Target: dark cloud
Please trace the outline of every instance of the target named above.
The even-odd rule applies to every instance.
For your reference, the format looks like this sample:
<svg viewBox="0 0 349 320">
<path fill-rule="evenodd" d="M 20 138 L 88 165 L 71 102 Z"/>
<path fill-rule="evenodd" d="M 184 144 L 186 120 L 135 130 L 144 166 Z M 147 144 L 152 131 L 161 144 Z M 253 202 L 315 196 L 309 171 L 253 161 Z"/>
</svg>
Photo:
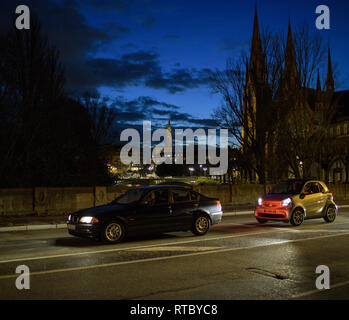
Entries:
<svg viewBox="0 0 349 320">
<path fill-rule="evenodd" d="M 89 0 L 85 1 L 77 0 L 28 0 L 27 3 L 31 10 L 32 15 L 38 17 L 42 27 L 42 33 L 48 36 L 49 42 L 57 47 L 60 52 L 60 59 L 65 67 L 67 83 L 66 87 L 69 93 L 78 95 L 87 90 L 94 91 L 101 86 L 107 86 L 119 89 L 128 86 L 144 86 L 154 89 L 161 89 L 173 94 L 208 84 L 210 71 L 206 69 L 199 70 L 176 67 L 167 71 L 161 66 L 159 53 L 142 50 L 130 52 L 121 55 L 116 51 L 115 58 L 93 57 L 110 44 L 131 32 L 129 28 L 116 21 L 108 21 L 98 24 L 91 25 L 80 9 L 82 5 L 98 10 L 123 10 L 132 5 L 127 1 L 120 0 L 100 1 Z M 12 20 L 15 10 L 16 2 L 8 0 L 2 0 L 0 15 L 0 32 L 7 30 L 14 24 Z M 142 22 L 150 26 L 155 20 L 150 16 L 146 16 Z M 175 35 L 168 35 L 168 37 L 178 37 Z"/>
<path fill-rule="evenodd" d="M 174 69 L 170 72 L 160 72 L 151 74 L 146 80 L 145 83 L 148 86 L 155 89 L 165 89 L 171 93 L 175 93 L 184 91 L 188 89 L 196 88 L 200 86 L 209 84 L 211 78 L 212 72 L 208 69 L 196 70 L 198 69 L 189 69 L 181 68 L 179 69 Z"/>
<path fill-rule="evenodd" d="M 98 82 L 87 80 L 91 75 L 89 70 L 86 70 L 84 63 L 88 56 L 93 54 L 102 46 L 118 39 L 129 32 L 129 29 L 117 22 L 107 22 L 100 26 L 91 26 L 85 17 L 80 11 L 79 2 L 74 0 L 64 0 L 60 1 L 50 0 L 30 0 L 26 2 L 30 9 L 32 17 L 40 21 L 42 33 L 48 37 L 50 44 L 56 46 L 60 52 L 60 59 L 65 66 L 67 83 L 67 88 L 73 90 L 80 88 L 92 90 Z M 13 20 L 16 4 L 17 2 L 2 0 L 0 14 L 0 32 L 5 32 L 13 27 Z"/>
<path fill-rule="evenodd" d="M 175 126 L 190 127 L 213 128 L 217 127 L 215 120 L 209 119 L 199 119 L 194 117 L 188 113 L 181 112 L 179 106 L 173 105 L 163 102 L 158 101 L 148 96 L 142 96 L 132 100 L 128 100 L 123 97 L 118 97 L 111 103 L 111 107 L 117 109 L 118 117 L 118 125 L 124 127 L 134 127 L 139 121 L 150 120 L 154 122 L 155 126 L 162 127 L 167 123 L 167 119 L 170 118 L 172 122 Z"/>
<path fill-rule="evenodd" d="M 162 89 L 166 90 L 170 93 L 175 93 L 184 91 L 192 88 L 196 88 L 202 85 L 207 85 L 210 80 L 211 71 L 208 69 L 191 69 L 177 68 L 167 72 L 164 71 L 159 62 L 159 54 L 152 52 L 138 51 L 122 55 L 119 59 L 96 58 L 87 60 L 81 68 L 81 71 L 76 73 L 76 76 L 73 81 L 73 86 L 92 87 L 106 86 L 118 88 L 122 88 L 126 86 L 138 86 L 143 85 L 155 89 Z"/>
</svg>

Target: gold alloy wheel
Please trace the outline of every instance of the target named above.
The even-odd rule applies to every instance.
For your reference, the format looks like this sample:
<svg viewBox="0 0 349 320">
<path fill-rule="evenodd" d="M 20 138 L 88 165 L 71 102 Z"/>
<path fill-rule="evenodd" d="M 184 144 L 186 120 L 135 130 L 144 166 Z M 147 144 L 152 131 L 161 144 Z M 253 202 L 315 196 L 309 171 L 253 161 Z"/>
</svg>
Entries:
<svg viewBox="0 0 349 320">
<path fill-rule="evenodd" d="M 293 213 L 293 214 L 292 218 L 293 222 L 292 224 L 296 226 L 298 226 L 302 224 L 304 219 L 304 216 L 302 211 L 298 209 Z"/>
<path fill-rule="evenodd" d="M 196 220 L 195 225 L 196 230 L 200 233 L 202 233 L 206 232 L 209 227 L 209 222 L 207 217 L 201 216 Z"/>
<path fill-rule="evenodd" d="M 326 221 L 329 222 L 333 222 L 335 220 L 336 216 L 336 211 L 334 207 L 332 206 L 330 206 L 327 210 L 327 212 L 326 217 L 327 217 Z"/>
<path fill-rule="evenodd" d="M 116 222 L 115 222 L 108 224 L 105 230 L 105 236 L 107 240 L 111 242 L 115 242 L 121 239 L 123 235 L 123 230 L 122 226 L 118 223 Z"/>
</svg>

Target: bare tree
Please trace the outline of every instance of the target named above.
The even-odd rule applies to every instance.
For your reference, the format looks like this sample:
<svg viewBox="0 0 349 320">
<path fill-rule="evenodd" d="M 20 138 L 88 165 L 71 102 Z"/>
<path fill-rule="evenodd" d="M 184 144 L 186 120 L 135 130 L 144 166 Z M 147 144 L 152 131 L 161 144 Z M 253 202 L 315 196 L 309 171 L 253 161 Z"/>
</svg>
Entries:
<svg viewBox="0 0 349 320">
<path fill-rule="evenodd" d="M 330 124 L 336 111 L 336 103 L 332 90 L 325 92 L 313 89 L 317 72 L 324 71 L 325 54 L 326 48 L 321 37 L 311 33 L 306 25 L 301 25 L 294 34 L 294 45 L 292 38 L 288 39 L 288 48 L 286 48 L 283 34 L 271 32 L 267 27 L 260 36 L 263 55 L 262 70 L 254 70 L 248 63 L 249 59 L 245 53 L 241 54 L 239 58 L 227 60 L 226 70 L 217 71 L 213 78 L 213 91 L 222 95 L 223 100 L 222 105 L 214 111 L 213 115 L 219 124 L 229 129 L 234 139 L 235 146 L 241 148 L 243 154 L 246 161 L 246 170 L 252 168 L 258 175 L 261 184 L 266 180 L 274 180 L 292 175 L 298 178 L 311 176 L 311 168 L 314 163 L 319 161 L 319 155 Z M 293 67 L 293 75 L 285 74 L 287 50 L 293 54 L 293 61 L 288 60 L 288 70 Z M 259 76 L 253 73 L 259 71 Z"/>
<path fill-rule="evenodd" d="M 267 162 L 268 145 L 269 141 L 273 135 L 274 129 L 275 117 L 273 98 L 276 94 L 278 89 L 278 84 L 282 67 L 280 63 L 282 50 L 279 39 L 281 35 L 274 35 L 267 30 L 261 37 L 262 41 L 262 58 L 264 67 L 259 68 L 255 68 L 248 63 L 249 58 L 243 51 L 238 59 L 228 59 L 225 70 L 216 72 L 212 80 L 214 92 L 222 95 L 223 99 L 222 105 L 214 111 L 213 116 L 221 126 L 228 128 L 234 138 L 235 147 L 241 147 L 246 161 L 246 172 L 252 171 L 256 172 L 261 183 L 265 182 L 268 165 L 272 166 L 270 158 Z M 256 108 L 256 100 L 258 105 Z"/>
<path fill-rule="evenodd" d="M 91 119 L 91 133 L 94 139 L 98 145 L 111 144 L 115 141 L 116 135 L 116 131 L 113 126 L 117 117 L 117 113 L 115 108 L 107 106 L 107 99 L 103 99 L 98 95 L 94 95 L 90 93 L 86 92 L 80 100 L 80 101 L 86 109 Z"/>
<path fill-rule="evenodd" d="M 2 121 L 0 144 L 3 152 L 0 161 L 0 177 L 7 177 L 21 169 L 27 167 L 32 160 L 31 155 L 38 138 L 42 133 L 42 126 L 55 103 L 64 96 L 64 70 L 58 59 L 58 52 L 54 47 L 49 45 L 47 39 L 41 33 L 41 28 L 38 20 L 32 17 L 30 30 L 18 30 L 14 28 L 0 36 L 0 117 Z"/>
<path fill-rule="evenodd" d="M 278 99 L 280 114 L 279 128 L 278 132 L 279 140 L 279 153 L 285 157 L 286 163 L 290 171 L 289 173 L 297 178 L 307 178 L 312 177 L 311 167 L 319 161 L 319 155 L 323 150 L 322 146 L 329 130 L 330 125 L 338 105 L 331 89 L 324 92 L 321 90 L 321 86 L 315 90 L 310 88 L 316 83 L 316 74 L 319 74 L 319 69 L 324 65 L 326 48 L 321 37 L 316 34 L 311 34 L 307 25 L 301 25 L 294 34 L 294 43 L 298 75 L 297 84 L 281 93 L 281 99 Z"/>
</svg>

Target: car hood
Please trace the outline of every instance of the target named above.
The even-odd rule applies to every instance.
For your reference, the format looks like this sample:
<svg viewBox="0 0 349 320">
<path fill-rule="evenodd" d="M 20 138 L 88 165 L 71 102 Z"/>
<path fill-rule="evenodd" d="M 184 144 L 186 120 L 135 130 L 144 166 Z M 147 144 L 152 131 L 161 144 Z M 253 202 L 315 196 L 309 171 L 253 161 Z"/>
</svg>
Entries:
<svg viewBox="0 0 349 320">
<path fill-rule="evenodd" d="M 86 209 L 80 210 L 73 214 L 80 217 L 85 216 L 90 216 L 97 217 L 103 214 L 118 212 L 120 213 L 127 210 L 130 207 L 126 205 L 115 204 L 112 204 L 108 205 L 104 205 L 90 208 Z"/>
<path fill-rule="evenodd" d="M 263 201 L 282 201 L 288 198 L 291 198 L 295 195 L 289 194 L 267 194 L 262 197 Z"/>
</svg>

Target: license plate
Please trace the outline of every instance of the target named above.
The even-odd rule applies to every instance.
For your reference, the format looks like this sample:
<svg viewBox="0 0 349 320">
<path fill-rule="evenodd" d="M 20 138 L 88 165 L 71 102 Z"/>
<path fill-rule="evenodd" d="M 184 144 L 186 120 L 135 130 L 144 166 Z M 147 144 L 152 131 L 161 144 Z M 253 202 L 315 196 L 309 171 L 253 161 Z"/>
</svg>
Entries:
<svg viewBox="0 0 349 320">
<path fill-rule="evenodd" d="M 275 211 L 269 210 L 264 210 L 264 213 L 271 214 L 275 214 Z"/>
<path fill-rule="evenodd" d="M 68 224 L 67 226 L 69 230 L 75 230 L 76 228 L 76 226 L 72 224 Z"/>
</svg>

